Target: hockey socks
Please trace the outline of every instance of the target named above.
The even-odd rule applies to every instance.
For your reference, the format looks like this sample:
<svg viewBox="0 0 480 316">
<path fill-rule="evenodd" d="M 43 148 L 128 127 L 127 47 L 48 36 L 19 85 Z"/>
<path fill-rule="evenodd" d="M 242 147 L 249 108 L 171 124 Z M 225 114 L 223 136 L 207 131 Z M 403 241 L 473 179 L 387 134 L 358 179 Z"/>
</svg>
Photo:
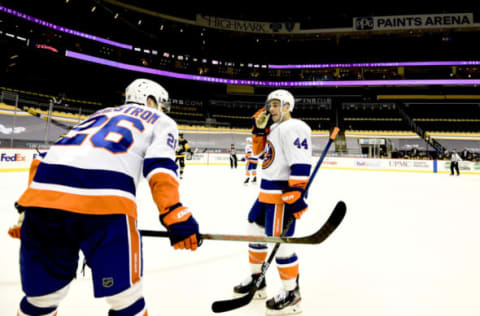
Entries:
<svg viewBox="0 0 480 316">
<path fill-rule="evenodd" d="M 127 307 L 120 310 L 109 310 L 109 312 L 108 316 L 148 316 L 148 315 L 145 304 L 144 298 L 139 298 L 136 302 L 132 304 Z"/>
<path fill-rule="evenodd" d="M 23 298 L 20 304 L 20 309 L 17 316 L 56 316 L 56 314 L 57 306 L 49 307 L 44 307 L 46 308 L 36 306 L 32 304 L 28 301 L 27 297 L 23 297 Z"/>
</svg>

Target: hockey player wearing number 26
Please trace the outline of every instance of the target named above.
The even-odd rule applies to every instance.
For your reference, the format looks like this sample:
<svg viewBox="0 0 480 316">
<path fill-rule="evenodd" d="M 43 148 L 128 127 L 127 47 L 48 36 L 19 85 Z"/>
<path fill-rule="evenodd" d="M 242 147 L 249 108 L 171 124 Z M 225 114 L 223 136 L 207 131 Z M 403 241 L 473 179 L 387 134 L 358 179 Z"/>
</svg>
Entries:
<svg viewBox="0 0 480 316">
<path fill-rule="evenodd" d="M 177 175 L 177 166 L 174 161 L 178 134 L 176 123 L 161 110 L 167 107 L 168 93 L 161 85 L 146 79 L 137 79 L 126 88 L 126 105 L 100 110 L 78 125 L 53 145 L 41 161 L 35 160 L 30 171 L 30 184 L 18 201 L 19 209 L 25 208 L 23 222 L 10 229 L 10 235 L 21 239 L 20 262 L 22 287 L 25 295 L 20 304 L 18 315 L 56 315 L 59 303 L 66 295 L 77 270 L 79 249 L 85 254 L 86 264 L 91 268 L 95 297 L 105 297 L 110 306 L 109 316 L 143 316 L 148 314 L 142 292 L 142 248 L 140 235 L 136 226 L 137 210 L 135 200 L 136 188 L 142 171 L 150 186 L 153 198 L 158 208 L 160 221 L 167 228 L 172 246 L 176 249 L 196 250 L 201 243 L 198 225 L 188 208 L 180 204 Z"/>
<path fill-rule="evenodd" d="M 248 215 L 250 234 L 254 235 L 265 234 L 269 236 L 279 236 L 290 218 L 300 219 L 302 215 L 308 208 L 304 197 L 304 191 L 309 178 L 312 160 L 311 137 L 311 130 L 307 124 L 290 116 L 295 104 L 293 95 L 288 91 L 280 89 L 272 92 L 268 95 L 265 107 L 257 112 L 253 117 L 253 154 L 257 156 L 263 153 L 262 176 L 259 195 Z M 299 268 L 297 256 L 292 245 L 282 244 L 275 258 L 278 270 L 283 286 L 279 293 L 266 302 L 267 315 L 283 315 L 300 313 Z M 261 271 L 262 265 L 266 259 L 268 250 L 265 244 L 250 243 L 249 248 L 249 260 L 252 274 L 240 284 L 234 287 L 234 294 L 238 296 L 248 293 Z M 254 297 L 258 299 L 266 297 L 266 282 L 262 282 Z M 295 227 L 295 221 L 291 226 L 286 236 L 293 236 Z"/>
</svg>

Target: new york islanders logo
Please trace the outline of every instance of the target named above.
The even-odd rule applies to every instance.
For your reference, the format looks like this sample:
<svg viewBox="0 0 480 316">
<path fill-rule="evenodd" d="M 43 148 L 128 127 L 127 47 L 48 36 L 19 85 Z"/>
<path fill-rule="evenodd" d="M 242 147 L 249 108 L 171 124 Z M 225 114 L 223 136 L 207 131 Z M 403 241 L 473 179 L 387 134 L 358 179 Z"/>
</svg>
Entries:
<svg viewBox="0 0 480 316">
<path fill-rule="evenodd" d="M 275 158 L 275 150 L 271 142 L 269 141 L 266 142 L 266 143 L 264 156 L 262 165 L 262 169 L 265 169 L 269 167 L 273 162 Z"/>
</svg>

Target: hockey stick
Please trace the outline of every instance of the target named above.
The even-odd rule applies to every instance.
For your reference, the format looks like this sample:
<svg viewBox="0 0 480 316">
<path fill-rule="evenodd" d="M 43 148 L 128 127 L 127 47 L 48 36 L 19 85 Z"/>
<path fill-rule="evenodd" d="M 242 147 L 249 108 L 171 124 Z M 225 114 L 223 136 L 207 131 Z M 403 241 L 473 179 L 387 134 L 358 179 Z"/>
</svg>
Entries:
<svg viewBox="0 0 480 316">
<path fill-rule="evenodd" d="M 256 243 L 279 243 L 302 244 L 318 244 L 325 240 L 328 236 L 342 220 L 345 214 L 345 204 L 339 201 L 337 205 L 324 226 L 311 235 L 302 237 L 279 237 L 263 236 L 241 235 L 208 234 L 200 234 L 202 239 L 207 240 L 234 241 Z M 169 233 L 165 231 L 140 230 L 141 236 L 144 237 L 169 237 Z"/>
<path fill-rule="evenodd" d="M 71 129 L 75 126 L 75 124 L 77 124 L 80 122 L 76 122 L 74 125 L 71 125 L 65 124 L 59 121 L 52 118 L 50 118 L 50 123 L 51 123 L 56 126 L 64 129 L 69 131 Z M 48 115 L 43 114 L 31 108 L 30 108 L 25 111 L 33 116 L 40 118 L 48 122 Z"/>
<path fill-rule="evenodd" d="M 224 312 L 239 308 L 250 303 L 261 284 L 265 278 L 265 275 L 279 248 L 282 243 L 276 243 L 266 262 L 263 263 L 261 272 L 254 282 L 252 289 L 244 296 L 229 300 L 217 301 L 212 304 L 212 308 L 213 312 L 218 313 Z M 326 223 L 322 226 L 321 230 L 325 228 L 327 234 L 324 235 L 323 241 L 336 229 L 341 222 L 346 212 L 346 205 L 340 200 Z M 316 174 L 328 152 L 331 145 L 339 131 L 338 127 L 335 127 L 326 146 L 323 151 L 306 186 L 305 192 L 307 192 Z M 287 223 L 282 233 L 283 238 L 294 221 L 294 217 L 291 217 Z M 329 222 L 332 217 L 336 219 L 333 223 Z"/>
</svg>

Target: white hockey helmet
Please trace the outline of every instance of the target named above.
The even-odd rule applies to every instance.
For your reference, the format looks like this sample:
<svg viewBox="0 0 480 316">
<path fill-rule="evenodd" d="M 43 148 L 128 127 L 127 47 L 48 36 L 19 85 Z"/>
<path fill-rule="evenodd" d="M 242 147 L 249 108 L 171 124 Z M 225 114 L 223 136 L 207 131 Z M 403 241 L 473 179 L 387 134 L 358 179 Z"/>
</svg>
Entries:
<svg viewBox="0 0 480 316">
<path fill-rule="evenodd" d="M 246 139 L 246 143 L 251 144 L 252 142 L 252 137 L 247 137 Z"/>
<path fill-rule="evenodd" d="M 167 112 L 170 110 L 170 106 L 168 102 L 169 98 L 169 95 L 165 88 L 164 88 L 159 84 L 151 80 L 142 78 L 135 80 L 127 86 L 125 93 L 126 97 L 126 103 L 137 103 L 146 106 L 148 97 L 150 97 L 154 99 L 160 110 L 160 108 Z"/>
<path fill-rule="evenodd" d="M 279 100 L 281 103 L 282 107 L 286 105 L 288 102 L 289 106 L 289 111 L 292 112 L 294 108 L 295 102 L 294 96 L 288 91 L 283 89 L 279 89 L 271 92 L 267 97 L 266 104 L 266 108 L 268 112 L 268 110 L 270 101 L 275 100 Z"/>
</svg>

